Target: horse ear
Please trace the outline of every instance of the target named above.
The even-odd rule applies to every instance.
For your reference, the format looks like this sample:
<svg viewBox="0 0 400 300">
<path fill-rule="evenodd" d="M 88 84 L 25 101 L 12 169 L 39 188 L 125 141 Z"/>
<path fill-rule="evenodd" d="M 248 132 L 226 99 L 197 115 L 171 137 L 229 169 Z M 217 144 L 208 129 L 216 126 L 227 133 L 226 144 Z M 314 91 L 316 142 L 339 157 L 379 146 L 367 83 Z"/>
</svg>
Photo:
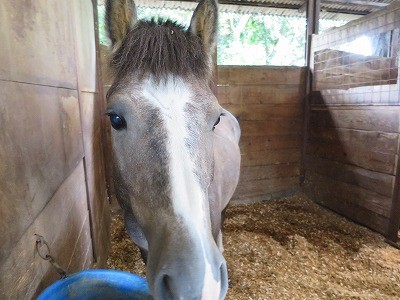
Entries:
<svg viewBox="0 0 400 300">
<path fill-rule="evenodd" d="M 203 46 L 205 50 L 209 55 L 213 55 L 215 45 L 217 40 L 218 14 L 217 0 L 201 0 L 201 1 L 196 8 L 192 17 L 189 29 L 192 33 L 200 37 L 203 43 Z"/>
<path fill-rule="evenodd" d="M 115 48 L 119 46 L 127 34 L 134 26 L 137 20 L 137 15 L 136 8 L 135 4 L 133 0 L 106 0 L 106 23 L 109 37 L 112 43 L 112 47 Z"/>
</svg>

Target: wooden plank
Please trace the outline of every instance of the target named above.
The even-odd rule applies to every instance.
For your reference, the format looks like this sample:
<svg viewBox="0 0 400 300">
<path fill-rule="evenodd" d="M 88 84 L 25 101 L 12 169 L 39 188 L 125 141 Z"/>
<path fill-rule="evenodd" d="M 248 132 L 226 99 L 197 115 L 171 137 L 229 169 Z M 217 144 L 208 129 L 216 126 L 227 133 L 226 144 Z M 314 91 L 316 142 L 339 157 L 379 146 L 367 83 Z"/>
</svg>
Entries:
<svg viewBox="0 0 400 300">
<path fill-rule="evenodd" d="M 103 54 L 101 45 L 99 39 L 100 33 L 99 26 L 94 27 L 95 32 L 96 56 L 96 69 L 97 87 L 101 114 L 104 115 L 106 108 L 106 93 L 105 84 L 107 81 L 107 75 L 103 71 L 106 66 L 103 62 Z M 106 118 L 102 118 L 101 123 L 101 132 L 102 140 L 104 165 L 105 169 L 105 177 L 106 181 L 107 195 L 108 199 L 111 199 L 112 195 L 115 191 L 112 182 L 112 162 L 110 148 L 111 140 L 109 132 L 110 128 Z M 94 19 L 97 20 L 99 19 L 97 1 L 92 1 L 94 8 Z M 108 253 L 108 249 L 109 243 L 106 246 L 107 249 L 105 253 L 104 266 L 105 264 Z M 105 224 L 111 224 L 109 222 Z M 107 232 L 105 230 L 101 232 Z M 98 265 L 101 267 L 104 265 Z M 110 235 L 108 233 L 107 237 Z"/>
<path fill-rule="evenodd" d="M 300 162 L 300 155 L 301 157 L 300 149 L 284 149 L 280 150 L 275 150 L 260 152 L 254 152 L 242 153 L 242 164 L 241 162 L 242 167 L 255 166 L 262 166 L 274 164 L 293 163 Z"/>
<path fill-rule="evenodd" d="M 103 221 L 99 225 L 98 230 L 101 234 L 97 237 L 100 243 L 97 242 L 96 254 L 96 259 L 94 262 L 93 268 L 105 268 L 108 256 L 110 244 L 110 234 L 111 225 L 110 227 L 111 220 L 110 211 L 108 203 L 104 205 L 102 215 L 98 218 Z"/>
<path fill-rule="evenodd" d="M 363 149 L 350 147 L 346 148 L 343 145 L 337 144 L 320 143 L 310 141 L 307 147 L 307 154 L 314 157 L 317 157 L 335 161 L 354 165 L 369 170 L 387 174 L 394 175 L 395 168 L 395 161 L 396 155 L 369 151 L 367 146 Z"/>
<path fill-rule="evenodd" d="M 110 224 L 108 200 L 107 196 L 104 165 L 102 163 L 102 151 L 98 151 L 95 155 L 93 161 L 87 163 L 85 158 L 87 184 L 91 221 L 93 236 L 94 250 L 96 262 L 104 263 L 108 252 L 109 238 L 109 230 L 108 228 Z"/>
<path fill-rule="evenodd" d="M 265 196 L 271 193 L 281 192 L 287 190 L 291 190 L 291 189 L 299 187 L 299 179 L 296 175 L 296 177 L 292 177 L 274 178 L 262 180 L 257 180 L 248 182 L 240 183 L 237 188 L 233 197 L 233 199 L 238 199 L 249 198 L 259 196 Z"/>
<path fill-rule="evenodd" d="M 365 193 L 363 189 L 341 183 L 331 179 L 327 179 L 321 176 L 307 172 L 304 191 L 312 200 L 352 220 L 370 228 L 380 233 L 385 234 L 388 224 L 388 218 L 380 213 L 373 211 L 375 210 L 386 213 L 388 198 L 383 198 L 378 195 L 374 195 L 369 192 Z"/>
<path fill-rule="evenodd" d="M 81 132 L 78 101 L 76 92 L 71 90 L 26 84 L 7 82 L 1 81 L 0 86 L 0 128 L 0 152 L 2 159 L 0 166 L 0 186 L 1 194 L 0 227 L 3 233 L 0 254 L 0 265 L 8 254 L 9 249 L 13 249 L 14 245 L 18 242 L 22 235 L 41 211 L 63 181 L 75 168 L 83 156 L 83 148 L 80 136 Z"/>
<path fill-rule="evenodd" d="M 263 201 L 267 201 L 275 199 L 280 199 L 285 197 L 289 197 L 294 195 L 300 191 L 300 186 L 293 186 L 295 187 L 290 187 L 280 191 L 272 192 L 267 193 L 269 194 L 264 194 L 252 196 L 248 196 L 243 198 L 237 198 L 233 197 L 230 202 L 231 205 L 249 204 L 254 203 L 258 203 Z"/>
<path fill-rule="evenodd" d="M 101 119 L 102 117 L 100 109 L 100 100 L 97 94 L 88 92 L 79 92 L 79 102 L 80 110 L 82 117 L 81 123 L 82 127 L 83 142 L 85 151 L 85 156 L 89 162 L 93 160 L 93 156 L 96 151 L 101 151 L 101 147 L 99 147 L 99 143 L 94 143 L 94 138 L 99 136 L 101 128 Z"/>
<path fill-rule="evenodd" d="M 75 34 L 77 69 L 78 85 L 79 91 L 92 92 L 96 92 L 96 43 L 95 45 L 94 27 L 95 23 L 93 15 L 93 6 L 91 0 L 76 0 L 72 1 L 74 25 L 76 29 Z"/>
<path fill-rule="evenodd" d="M 72 274 L 80 271 L 86 269 L 92 268 L 93 264 L 93 252 L 91 247 L 89 221 L 87 217 L 84 221 L 81 232 L 78 231 L 71 242 L 68 246 L 72 246 L 72 248 L 78 248 L 76 244 L 82 245 L 79 247 L 79 251 L 75 251 L 72 256 L 69 248 L 68 251 L 58 251 L 58 254 L 53 254 L 57 259 L 58 263 L 62 264 L 62 267 L 66 270 L 67 274 Z M 59 275 L 55 272 L 54 268 L 49 267 L 47 271 L 42 277 L 42 279 L 35 292 L 33 299 L 36 299 L 43 290 L 52 284 L 56 281 L 60 279 Z M 66 262 L 59 258 L 64 253 L 68 253 L 68 259 Z M 79 237 L 77 243 L 75 243 L 77 237 Z M 68 266 L 68 260 L 72 263 Z"/>
<path fill-rule="evenodd" d="M 399 132 L 399 108 L 391 106 L 393 107 L 375 108 L 365 109 L 357 107 L 347 107 L 344 109 L 334 108 L 328 109 L 312 109 L 311 111 L 310 122 L 311 126 L 320 127 L 326 127 L 343 128 L 363 130 L 389 132 Z"/>
<path fill-rule="evenodd" d="M 103 82 L 104 87 L 108 87 L 111 85 L 113 81 L 112 77 L 112 73 L 110 70 L 109 65 L 109 61 L 111 53 L 111 52 L 109 48 L 110 47 L 100 44 L 97 46 L 99 47 L 101 64 L 101 71 Z M 104 91 L 106 91 L 106 88 L 104 88 Z"/>
<path fill-rule="evenodd" d="M 51 244 L 51 253 L 61 267 L 69 274 L 77 272 L 83 269 L 83 265 L 89 261 L 93 261 L 92 243 L 90 237 L 89 219 L 87 207 L 82 207 L 82 203 L 75 203 L 68 215 L 65 221 L 69 224 L 61 229 L 55 240 Z M 43 275 L 41 277 L 40 282 L 36 289 L 34 297 L 35 298 L 47 287 L 60 278 L 59 276 L 51 266 L 47 263 L 45 266 Z M 78 255 L 77 247 L 78 243 L 80 246 Z M 82 236 L 86 237 L 83 243 L 82 243 Z M 74 267 L 70 267 L 72 261 L 74 263 Z M 75 267 L 79 264 L 80 268 Z M 63 247 L 58 246 L 63 244 Z"/>
<path fill-rule="evenodd" d="M 390 84 L 391 85 L 368 86 L 358 87 L 347 90 L 325 90 L 318 92 L 316 91 L 312 92 L 311 100 L 311 104 L 316 107 L 320 106 L 324 107 L 337 106 L 347 106 L 349 107 L 357 105 L 360 110 L 360 106 L 365 107 L 366 110 L 371 105 L 398 105 L 399 101 L 399 89 L 398 85 Z"/>
<path fill-rule="evenodd" d="M 263 66 L 218 66 L 218 84 L 252 85 L 275 84 L 291 84 L 300 85 L 304 84 L 306 67 L 285 67 Z"/>
<path fill-rule="evenodd" d="M 0 8 L 0 39 L 2 43 L 2 49 L 0 53 L 0 79 L 69 88 L 76 88 L 76 71 L 73 32 L 71 28 L 71 11 L 69 1 L 57 2 L 45 0 L 27 1 L 0 1 Z"/>
<path fill-rule="evenodd" d="M 265 121 L 239 121 L 241 129 L 242 136 L 261 136 L 276 135 L 280 134 L 284 135 L 297 133 L 299 135 L 301 128 L 301 120 L 297 119 L 292 120 L 284 119 L 272 119 Z"/>
<path fill-rule="evenodd" d="M 313 142 L 322 143 L 337 144 L 341 145 L 346 149 L 368 149 L 369 151 L 390 154 L 397 154 L 398 133 L 389 133 L 373 131 L 363 131 L 350 129 L 336 128 L 312 127 L 309 133 L 309 140 Z"/>
<path fill-rule="evenodd" d="M 400 148 L 397 154 L 396 169 L 396 177 L 395 177 L 393 193 L 391 204 L 391 211 L 390 215 L 389 222 L 385 236 L 387 241 L 396 248 L 400 249 L 400 237 L 399 233 L 400 229 L 400 167 L 399 163 L 400 153 Z"/>
<path fill-rule="evenodd" d="M 110 125 L 110 121 L 103 117 L 102 122 L 103 133 L 102 135 L 103 145 L 103 149 L 105 154 L 104 157 L 104 161 L 106 173 L 106 178 L 108 194 L 108 195 L 111 200 L 112 195 L 115 194 L 114 180 L 113 175 L 113 164 L 112 153 L 111 132 L 112 127 Z M 109 87 L 103 85 L 104 89 L 104 95 L 106 95 Z"/>
<path fill-rule="evenodd" d="M 253 152 L 261 152 L 267 150 L 271 150 L 300 148 L 301 138 L 300 134 L 289 134 L 285 135 L 281 135 L 259 136 L 242 136 L 240 140 L 240 148 L 242 153 Z"/>
<path fill-rule="evenodd" d="M 83 163 L 81 161 L 68 178 L 64 181 L 55 194 L 43 210 L 14 246 L 8 256 L 0 265 L 0 272 L 2 276 L 0 283 L 0 291 L 1 299 L 31 299 L 35 293 L 44 275 L 50 267 L 49 263 L 41 259 L 35 252 L 35 233 L 43 235 L 50 246 L 52 252 L 62 266 L 64 263 L 64 257 L 67 265 L 72 254 L 71 243 L 73 247 L 80 229 L 87 215 L 87 203 Z"/>
<path fill-rule="evenodd" d="M 364 35 L 367 31 L 369 35 L 380 34 L 400 27 L 400 5 L 395 0 L 391 5 L 384 9 L 379 10 L 351 22 L 338 28 L 329 30 L 323 34 L 314 36 L 313 39 L 313 50 L 320 50 L 330 46 L 344 44 L 353 40 L 358 37 Z"/>
<path fill-rule="evenodd" d="M 340 199 L 345 202 L 351 203 L 358 206 L 385 217 L 389 219 L 390 211 L 391 198 L 381 195 L 358 186 L 346 183 L 321 175 L 308 171 L 306 177 L 306 181 L 318 187 L 318 191 L 319 195 L 324 196 L 328 195 L 329 196 L 328 200 Z"/>
<path fill-rule="evenodd" d="M 93 255 L 91 235 L 90 234 L 90 227 L 89 218 L 87 217 L 84 222 L 79 233 L 75 238 L 74 249 L 70 258 L 69 264 L 67 268 L 68 273 L 75 273 L 81 271 L 84 267 L 87 262 L 87 257 L 91 257 Z"/>
<path fill-rule="evenodd" d="M 304 96 L 304 88 L 299 84 L 278 84 L 272 85 L 268 83 L 266 83 L 259 85 L 222 85 L 218 86 L 218 100 L 221 105 L 243 105 L 247 106 L 250 104 L 295 104 L 301 102 Z"/>
<path fill-rule="evenodd" d="M 312 40 L 313 36 L 318 35 L 319 27 L 320 6 L 321 2 L 320 0 L 313 0 L 307 1 L 302 5 L 302 8 L 306 9 L 306 17 L 307 21 L 306 32 L 306 49 L 305 54 L 306 66 L 304 90 L 303 113 L 303 118 L 301 135 L 302 139 L 301 149 L 300 174 L 300 184 L 303 185 L 305 178 L 305 161 L 308 137 L 309 132 L 310 118 L 310 98 L 311 98 L 310 94 L 312 90 L 313 77 L 314 67 L 314 58 L 312 46 Z"/>
<path fill-rule="evenodd" d="M 302 119 L 303 112 L 301 106 L 299 102 L 295 104 L 265 104 L 243 105 L 227 105 L 223 107 L 230 112 L 239 120 L 255 121 L 264 120 L 268 120 L 272 118 Z"/>
<path fill-rule="evenodd" d="M 327 105 L 330 103 L 326 100 L 326 99 L 322 93 L 324 91 L 315 91 L 311 90 L 310 93 L 309 98 L 310 104 L 310 108 L 318 105 L 322 105 L 324 107 L 325 102 L 328 102 Z"/>
<path fill-rule="evenodd" d="M 84 150 L 81 136 L 82 136 L 81 122 L 79 108 L 79 104 L 75 92 L 70 91 L 67 93 L 59 91 L 54 93 L 60 95 L 59 100 L 59 117 L 61 122 L 62 128 L 62 136 L 64 149 L 64 153 L 65 159 L 68 163 L 67 174 L 74 168 L 81 159 Z M 48 148 L 46 152 L 50 152 Z M 41 98 L 40 101 L 44 101 Z M 51 124 L 47 124 L 48 127 Z M 55 150 L 49 148 L 53 151 Z M 45 124 L 42 125 L 46 126 Z"/>
<path fill-rule="evenodd" d="M 250 166 L 241 168 L 240 179 L 242 183 L 250 181 L 269 179 L 273 178 L 290 177 L 294 177 L 299 175 L 300 165 L 299 163 L 290 163 L 288 164 L 281 164 L 262 166 Z"/>
<path fill-rule="evenodd" d="M 222 106 L 233 105 L 242 105 L 244 102 L 242 92 L 243 88 L 242 86 L 234 85 L 230 85 L 226 84 L 228 85 L 217 85 L 218 97 L 218 101 Z M 250 104 L 249 101 L 248 104 Z"/>
<path fill-rule="evenodd" d="M 394 176 L 371 171 L 351 165 L 341 163 L 319 158 L 310 156 L 306 156 L 306 169 L 315 173 L 346 183 L 359 186 L 366 189 L 391 198 L 393 194 Z"/>
<path fill-rule="evenodd" d="M 338 89 L 345 90 L 360 86 L 383 85 L 389 84 L 397 82 L 397 66 L 395 72 L 390 69 L 392 58 L 388 57 L 371 56 L 367 56 L 336 50 L 326 49 L 321 51 L 316 52 L 314 58 L 315 63 L 314 66 L 314 84 L 316 90 L 333 89 Z"/>
<path fill-rule="evenodd" d="M 94 259 L 99 262 L 98 266 L 104 266 L 108 251 L 109 237 L 109 232 L 106 227 L 110 224 L 105 212 L 108 211 L 107 194 L 106 189 L 104 159 L 103 156 L 103 148 L 101 138 L 101 122 L 100 105 L 98 95 L 94 93 L 84 92 L 80 92 L 79 102 L 82 116 L 87 116 L 82 119 L 83 140 L 85 151 L 85 171 L 88 195 L 88 199 L 91 221 L 91 228 L 93 236 L 93 243 Z"/>
</svg>

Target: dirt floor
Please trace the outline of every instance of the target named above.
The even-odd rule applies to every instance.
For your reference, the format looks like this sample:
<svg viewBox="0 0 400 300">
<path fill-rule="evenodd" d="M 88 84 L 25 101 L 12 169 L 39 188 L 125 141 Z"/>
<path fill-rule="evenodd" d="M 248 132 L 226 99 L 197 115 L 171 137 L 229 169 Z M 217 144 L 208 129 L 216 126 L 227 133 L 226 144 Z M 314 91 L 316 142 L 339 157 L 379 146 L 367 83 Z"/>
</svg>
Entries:
<svg viewBox="0 0 400 300">
<path fill-rule="evenodd" d="M 224 255 L 227 260 L 230 286 L 226 299 L 400 299 L 400 251 L 386 244 L 382 237 L 335 214 L 313 203 L 302 194 L 287 198 L 249 205 L 232 206 L 228 209 L 224 232 Z M 139 252 L 129 239 L 123 227 L 122 217 L 115 215 L 112 224 L 112 240 L 111 253 L 108 262 L 109 268 L 121 269 L 145 276 L 144 265 L 140 259 Z"/>
</svg>

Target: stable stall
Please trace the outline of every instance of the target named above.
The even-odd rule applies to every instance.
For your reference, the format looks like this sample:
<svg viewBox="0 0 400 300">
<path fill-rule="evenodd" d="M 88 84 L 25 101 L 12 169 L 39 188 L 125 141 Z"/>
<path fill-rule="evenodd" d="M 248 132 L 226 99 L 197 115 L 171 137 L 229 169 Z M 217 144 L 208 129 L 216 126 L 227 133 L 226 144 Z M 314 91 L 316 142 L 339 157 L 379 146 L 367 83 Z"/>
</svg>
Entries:
<svg viewBox="0 0 400 300">
<path fill-rule="evenodd" d="M 242 132 L 240 146 L 242 159 L 240 181 L 232 200 L 232 204 L 246 204 L 292 196 L 304 192 L 312 201 L 380 234 L 393 246 L 399 248 L 400 209 L 399 137 L 400 129 L 399 47 L 400 5 L 395 1 L 305 0 L 220 0 L 220 12 L 253 13 L 297 17 L 306 17 L 305 48 L 305 62 L 303 66 L 215 66 L 213 88 L 221 105 L 237 116 Z M 105 95 L 111 80 L 102 74 L 106 68 L 106 47 L 99 42 L 98 5 L 96 0 L 44 1 L 4 1 L 0 3 L 0 83 L 0 219 L 2 241 L 0 256 L 0 299 L 32 299 L 58 278 L 50 263 L 40 257 L 50 255 L 70 274 L 84 269 L 105 267 L 110 245 L 110 202 L 114 196 L 109 139 L 109 122 L 104 116 L 106 103 Z M 194 9 L 196 1 L 138 1 L 136 5 L 146 7 Z M 346 25 L 318 33 L 319 18 L 347 21 Z M 232 232 L 241 221 L 233 216 L 227 228 Z M 303 243 L 303 239 L 280 241 L 289 247 Z M 318 207 L 306 206 L 311 212 L 320 213 Z M 278 206 L 261 216 L 267 218 L 269 212 L 278 212 Z M 365 234 L 365 243 L 370 236 L 362 229 L 356 233 Z M 326 232 L 335 223 L 337 218 L 326 226 Z M 273 235 L 279 230 L 269 228 L 268 234 Z M 228 244 L 237 246 L 231 235 Z M 292 209 L 290 201 L 282 204 Z M 232 210 L 240 213 L 241 207 Z"/>
</svg>

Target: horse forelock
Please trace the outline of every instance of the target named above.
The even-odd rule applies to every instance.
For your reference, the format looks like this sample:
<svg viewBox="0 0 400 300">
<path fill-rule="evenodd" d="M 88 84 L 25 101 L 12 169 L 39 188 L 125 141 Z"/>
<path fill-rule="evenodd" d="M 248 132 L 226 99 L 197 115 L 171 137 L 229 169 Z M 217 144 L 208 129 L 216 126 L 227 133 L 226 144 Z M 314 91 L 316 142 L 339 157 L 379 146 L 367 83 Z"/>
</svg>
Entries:
<svg viewBox="0 0 400 300">
<path fill-rule="evenodd" d="M 176 23 L 169 20 L 165 21 L 154 19 L 150 21 L 143 20 L 138 22 L 132 30 L 125 37 L 121 45 L 113 54 L 111 58 L 111 67 L 117 78 L 121 79 L 130 74 L 134 74 L 140 78 L 147 76 L 151 76 L 155 81 L 165 80 L 171 76 L 184 78 L 188 76 L 193 76 L 200 79 L 207 79 L 210 75 L 209 58 L 203 48 L 200 38 Z"/>
</svg>

